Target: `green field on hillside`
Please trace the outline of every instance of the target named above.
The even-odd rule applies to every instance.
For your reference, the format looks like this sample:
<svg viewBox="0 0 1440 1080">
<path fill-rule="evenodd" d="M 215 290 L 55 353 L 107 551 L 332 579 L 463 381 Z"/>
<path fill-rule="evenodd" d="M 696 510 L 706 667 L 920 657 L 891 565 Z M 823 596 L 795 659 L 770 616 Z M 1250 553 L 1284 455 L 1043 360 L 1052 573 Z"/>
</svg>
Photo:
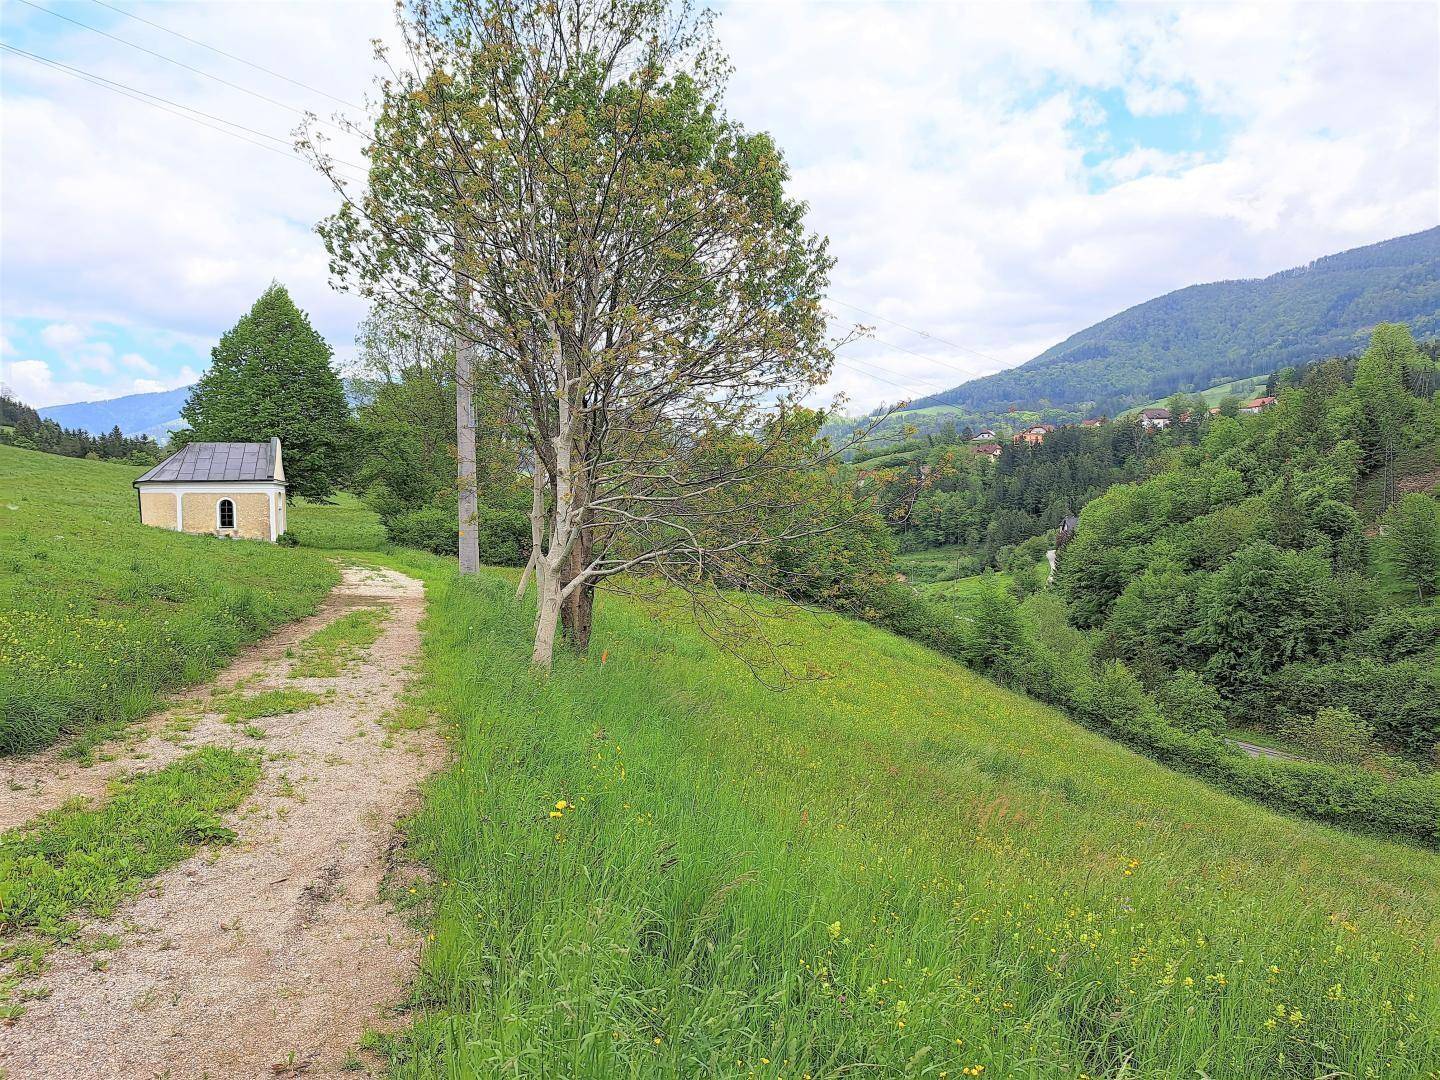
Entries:
<svg viewBox="0 0 1440 1080">
<path fill-rule="evenodd" d="M 1248 400 L 1263 394 L 1270 375 L 1258 375 L 1220 383 L 1198 392 L 1196 396 L 1203 398 L 1207 407 L 1217 407 L 1226 397 L 1237 396 Z M 1160 398 L 1130 410 L 1124 415 L 1131 415 L 1144 408 L 1165 406 L 1168 398 Z"/>
<path fill-rule="evenodd" d="M 1211 1077 L 1424 1076 L 1440 1066 L 1440 856 L 1278 815 L 1156 765 L 915 645 L 854 621 L 794 612 L 779 627 L 787 660 L 822 676 L 775 692 L 681 617 L 652 618 L 633 600 L 604 596 L 589 658 L 562 658 L 548 680 L 527 667 L 531 612 L 513 602 L 513 576 L 489 572 L 462 583 L 444 560 L 400 553 L 387 558 L 430 586 L 422 706 L 454 724 L 457 759 L 429 788 L 409 837 L 434 876 L 417 909 L 434 932 L 423 956 L 413 1029 L 386 1042 L 396 1076 L 778 1076 Z"/>
<path fill-rule="evenodd" d="M 288 530 L 302 546 L 320 549 L 375 550 L 385 546 L 386 536 L 378 515 L 356 496 L 347 492 L 337 492 L 326 505 L 301 498 L 292 501 L 287 512 Z"/>
<path fill-rule="evenodd" d="M 901 554 L 895 558 L 895 568 L 909 579 L 912 584 L 929 583 L 953 579 L 961 570 L 961 559 L 971 563 L 975 560 L 973 551 L 962 545 L 951 545 Z"/>
<path fill-rule="evenodd" d="M 146 713 L 163 693 L 208 677 L 244 644 L 280 624 L 313 611 L 339 575 L 329 561 L 317 553 L 263 543 L 187 535 L 140 525 L 133 481 L 144 469 L 0 447 L 0 754 L 37 750 L 65 736 L 81 736 L 81 743 Z"/>
</svg>

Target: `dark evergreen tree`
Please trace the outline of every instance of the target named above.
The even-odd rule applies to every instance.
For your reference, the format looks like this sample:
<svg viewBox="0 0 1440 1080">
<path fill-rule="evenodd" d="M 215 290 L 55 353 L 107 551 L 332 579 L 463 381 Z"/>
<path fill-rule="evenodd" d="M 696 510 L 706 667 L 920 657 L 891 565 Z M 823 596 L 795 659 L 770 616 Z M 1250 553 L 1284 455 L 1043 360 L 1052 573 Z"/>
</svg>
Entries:
<svg viewBox="0 0 1440 1080">
<path fill-rule="evenodd" d="M 181 414 L 190 426 L 181 441 L 265 441 L 276 435 L 282 440 L 284 466 L 291 494 L 320 499 L 328 497 L 348 479 L 348 459 L 352 438 L 351 418 L 342 384 L 330 364 L 332 351 L 282 285 L 274 282 L 212 351 L 212 366 L 195 387 Z"/>
</svg>

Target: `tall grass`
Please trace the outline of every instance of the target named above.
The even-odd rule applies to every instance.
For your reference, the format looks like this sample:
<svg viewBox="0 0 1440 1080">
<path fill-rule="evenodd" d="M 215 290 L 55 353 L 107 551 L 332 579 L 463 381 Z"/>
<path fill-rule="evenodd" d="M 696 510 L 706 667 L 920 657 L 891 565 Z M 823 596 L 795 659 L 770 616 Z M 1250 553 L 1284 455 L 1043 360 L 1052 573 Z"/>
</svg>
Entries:
<svg viewBox="0 0 1440 1080">
<path fill-rule="evenodd" d="M 1210 1077 L 1427 1076 L 1440 1066 L 1440 856 L 1280 816 L 1175 774 L 900 638 L 839 618 L 798 615 L 789 625 L 794 661 L 815 663 L 831 677 L 774 693 L 684 623 L 654 621 L 627 600 L 604 598 L 589 659 L 563 658 L 548 681 L 527 668 L 530 614 L 513 605 L 511 581 L 492 573 L 461 582 L 442 561 L 399 553 L 388 557 L 429 580 L 424 704 L 455 724 L 456 763 L 431 784 L 408 834 L 434 875 L 432 941 L 423 956 L 414 1026 L 390 1045 L 395 1076 L 1139 1076 Z"/>
<path fill-rule="evenodd" d="M 165 691 L 205 679 L 241 647 L 277 625 L 313 611 L 339 575 L 320 554 L 266 544 L 187 535 L 140 525 L 132 481 L 141 469 L 0 447 L 0 754 L 32 751 L 71 735 L 87 740 L 147 713 Z"/>
</svg>

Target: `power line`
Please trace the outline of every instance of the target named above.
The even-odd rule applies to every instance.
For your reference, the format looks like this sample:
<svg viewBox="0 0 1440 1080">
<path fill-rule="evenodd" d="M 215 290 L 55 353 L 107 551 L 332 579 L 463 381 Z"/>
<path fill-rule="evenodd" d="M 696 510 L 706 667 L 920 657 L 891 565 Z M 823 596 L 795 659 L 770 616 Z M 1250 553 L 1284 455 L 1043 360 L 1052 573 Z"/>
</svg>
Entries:
<svg viewBox="0 0 1440 1080">
<path fill-rule="evenodd" d="M 876 318 L 929 339 L 934 340 L 996 363 L 1005 363 L 998 358 L 924 330 L 909 325 L 866 309 L 847 301 L 832 297 L 832 301 L 874 318 Z"/>
<path fill-rule="evenodd" d="M 44 65 L 103 89 L 110 91 L 260 148 L 286 157 L 309 166 L 309 161 L 289 149 L 282 149 L 256 140 L 229 129 L 234 128 L 289 147 L 288 140 L 267 133 L 107 78 L 19 48 L 0 41 L 0 48 Z M 364 168 L 349 162 L 335 162 L 364 174 Z"/>
<path fill-rule="evenodd" d="M 168 63 L 275 106 L 297 114 L 308 119 L 313 117 L 317 122 L 348 134 L 347 129 L 340 125 L 319 118 L 309 111 L 301 109 L 238 84 L 110 33 L 36 3 L 32 0 L 18 0 L 18 2 Z"/>
<path fill-rule="evenodd" d="M 101 0 L 92 0 L 92 2 L 124 16 L 150 26 L 195 45 L 326 98 L 345 106 L 363 111 L 364 106 L 353 103 L 296 79 L 194 38 Z"/>
<path fill-rule="evenodd" d="M 926 389 L 928 383 L 930 389 L 948 389 L 935 383 L 933 379 L 915 379 L 908 383 L 897 382 L 889 376 L 905 377 L 902 373 L 890 371 L 868 362 L 852 358 L 848 361 L 835 360 L 836 364 L 847 368 L 857 373 L 877 380 L 907 391 L 913 391 L 918 382 L 921 389 Z"/>
<path fill-rule="evenodd" d="M 870 339 L 895 350 L 907 353 L 937 365 L 954 371 L 958 374 L 964 375 L 968 378 L 971 373 L 956 364 L 932 355 L 917 351 L 871 334 Z M 829 317 L 838 321 L 843 321 L 840 315 L 832 311 L 825 312 Z"/>
</svg>

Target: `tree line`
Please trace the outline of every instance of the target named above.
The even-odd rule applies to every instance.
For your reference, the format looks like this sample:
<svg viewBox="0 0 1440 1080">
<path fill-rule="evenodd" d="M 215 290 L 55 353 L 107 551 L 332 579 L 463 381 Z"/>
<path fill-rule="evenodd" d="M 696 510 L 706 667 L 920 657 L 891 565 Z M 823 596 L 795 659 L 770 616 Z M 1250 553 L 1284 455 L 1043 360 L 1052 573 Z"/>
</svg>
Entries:
<svg viewBox="0 0 1440 1080">
<path fill-rule="evenodd" d="M 103 435 L 93 435 L 82 429 L 67 429 L 54 420 L 41 418 L 35 409 L 12 397 L 0 394 L 0 443 L 62 456 L 95 460 L 118 461 L 139 465 L 151 465 L 159 461 L 162 455 L 160 446 L 148 436 L 125 436 L 117 425 Z"/>
</svg>

